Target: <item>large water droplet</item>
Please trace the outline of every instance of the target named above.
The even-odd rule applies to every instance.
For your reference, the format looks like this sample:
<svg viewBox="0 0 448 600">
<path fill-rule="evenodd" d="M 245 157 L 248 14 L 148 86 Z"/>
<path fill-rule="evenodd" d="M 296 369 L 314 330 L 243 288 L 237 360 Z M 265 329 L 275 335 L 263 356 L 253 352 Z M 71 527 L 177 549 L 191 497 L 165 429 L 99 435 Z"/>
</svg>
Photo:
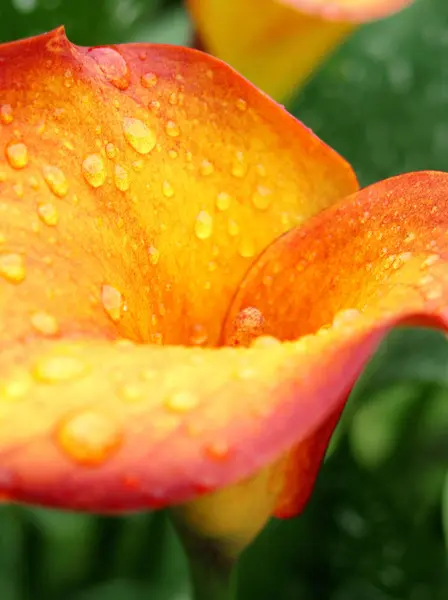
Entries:
<svg viewBox="0 0 448 600">
<path fill-rule="evenodd" d="M 248 347 L 257 338 L 263 335 L 265 324 L 265 320 L 261 311 L 254 307 L 247 307 L 239 312 L 232 322 L 232 326 L 228 344 L 232 346 L 241 346 Z"/>
<path fill-rule="evenodd" d="M 147 125 L 137 118 L 126 117 L 123 122 L 123 130 L 126 139 L 133 148 L 140 154 L 147 154 L 153 150 L 156 144 L 156 135 Z"/>
<path fill-rule="evenodd" d="M 66 417 L 57 427 L 57 439 L 62 449 L 70 459 L 80 464 L 91 466 L 98 466 L 105 462 L 120 447 L 122 440 L 122 434 L 113 421 L 107 416 L 98 412 L 89 410 L 84 410 Z"/>
<path fill-rule="evenodd" d="M 201 161 L 199 169 L 201 174 L 205 176 L 211 175 L 214 171 L 214 165 L 209 160 L 205 159 Z"/>
<path fill-rule="evenodd" d="M 103 306 L 105 310 L 109 316 L 114 322 L 118 322 L 121 318 L 124 306 L 124 300 L 121 292 L 114 287 L 109 285 L 103 285 L 101 289 L 101 299 Z"/>
<path fill-rule="evenodd" d="M 33 369 L 33 374 L 36 379 L 44 383 L 49 384 L 63 382 L 80 378 L 86 374 L 88 370 L 87 364 L 78 357 L 66 355 L 56 355 L 45 357 L 36 363 Z"/>
<path fill-rule="evenodd" d="M 230 236 L 234 237 L 238 235 L 240 231 L 240 229 L 238 223 L 232 219 L 229 219 L 227 225 L 227 230 Z"/>
<path fill-rule="evenodd" d="M 45 203 L 39 205 L 37 209 L 38 215 L 42 222 L 48 226 L 56 226 L 58 222 L 59 218 L 58 212 L 55 206 L 51 203 Z"/>
<path fill-rule="evenodd" d="M 181 413 L 188 412 L 193 409 L 198 405 L 199 401 L 198 397 L 193 392 L 187 391 L 177 391 L 168 396 L 165 400 L 164 404 L 166 408 L 175 412 Z"/>
<path fill-rule="evenodd" d="M 0 276 L 3 276 L 7 280 L 13 283 L 20 283 L 26 278 L 26 270 L 24 258 L 20 255 L 16 253 L 7 253 L 3 254 L 0 254 Z"/>
<path fill-rule="evenodd" d="M 130 185 L 129 178 L 129 173 L 125 167 L 116 163 L 114 171 L 114 178 L 115 184 L 118 190 L 123 191 L 123 192 L 128 190 Z"/>
<path fill-rule="evenodd" d="M 105 145 L 105 148 L 106 156 L 110 159 L 116 158 L 115 157 L 117 153 L 116 149 L 113 143 L 109 142 Z"/>
<path fill-rule="evenodd" d="M 162 191 L 163 195 L 167 198 L 172 198 L 174 195 L 174 189 L 170 182 L 166 180 L 165 179 L 162 183 Z"/>
<path fill-rule="evenodd" d="M 59 325 L 55 317 L 51 314 L 45 311 L 38 311 L 31 316 L 31 323 L 35 330 L 39 333 L 46 336 L 53 336 L 59 333 Z"/>
<path fill-rule="evenodd" d="M 158 78 L 156 74 L 151 72 L 150 72 L 143 74 L 141 77 L 141 82 L 142 86 L 148 89 L 152 88 L 153 87 L 157 84 L 158 80 Z"/>
<path fill-rule="evenodd" d="M 171 137 L 178 137 L 180 134 L 180 128 L 174 121 L 170 120 L 166 123 L 165 129 L 166 133 Z"/>
<path fill-rule="evenodd" d="M 241 257 L 246 258 L 251 258 L 255 255 L 256 251 L 255 245 L 253 240 L 248 237 L 244 237 L 239 244 L 238 251 Z"/>
<path fill-rule="evenodd" d="M 21 169 L 25 167 L 28 163 L 28 149 L 26 145 L 22 142 L 12 142 L 7 145 L 6 150 L 6 157 L 9 163 L 13 168 L 17 169 Z"/>
<path fill-rule="evenodd" d="M 52 193 L 59 197 L 63 197 L 67 194 L 68 190 L 68 182 L 62 170 L 57 167 L 49 165 L 47 165 L 42 168 L 43 177 Z"/>
<path fill-rule="evenodd" d="M 212 235 L 213 227 L 213 218 L 207 211 L 203 210 L 196 216 L 195 227 L 195 233 L 198 238 L 202 240 L 208 239 Z"/>
<path fill-rule="evenodd" d="M 206 328 L 203 324 L 197 323 L 192 326 L 190 334 L 189 341 L 191 345 L 200 346 L 204 345 L 208 340 L 208 333 Z"/>
<path fill-rule="evenodd" d="M 245 161 L 245 157 L 243 151 L 237 151 L 234 158 L 231 170 L 232 175 L 236 177 L 241 178 L 246 174 L 247 170 L 247 165 Z"/>
<path fill-rule="evenodd" d="M 92 154 L 87 156 L 84 160 L 82 164 L 82 172 L 84 177 L 88 184 L 95 188 L 97 188 L 103 185 L 106 179 L 107 175 L 103 159 L 99 154 Z"/>
<path fill-rule="evenodd" d="M 124 58 L 114 49 L 107 47 L 100 48 L 94 48 L 89 51 L 90 55 L 97 63 L 105 77 L 109 82 L 120 90 L 126 90 L 129 86 L 130 78 L 130 74 L 128 66 Z"/>
</svg>

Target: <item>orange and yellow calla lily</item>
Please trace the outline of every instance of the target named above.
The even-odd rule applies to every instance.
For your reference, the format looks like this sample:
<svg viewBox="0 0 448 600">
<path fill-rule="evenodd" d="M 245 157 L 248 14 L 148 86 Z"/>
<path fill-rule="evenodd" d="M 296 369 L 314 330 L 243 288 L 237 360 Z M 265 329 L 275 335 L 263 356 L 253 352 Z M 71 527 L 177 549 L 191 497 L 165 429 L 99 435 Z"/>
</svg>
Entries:
<svg viewBox="0 0 448 600">
<path fill-rule="evenodd" d="M 230 64 L 256 85 L 277 99 L 285 100 L 297 89 L 320 64 L 326 56 L 338 46 L 354 29 L 363 23 L 388 16 L 410 4 L 411 0 L 195 0 L 187 0 L 197 31 L 201 45 L 209 52 Z"/>
<path fill-rule="evenodd" d="M 139 44 L 97 48 L 75 47 L 60 30 L 0 47 L 1 130 L 0 195 L 0 492 L 4 499 L 86 511 L 117 512 L 191 502 L 197 497 L 202 527 L 214 529 L 204 516 L 204 500 L 245 486 L 256 488 L 260 527 L 269 515 L 290 516 L 301 510 L 309 495 L 330 436 L 356 379 L 388 330 L 404 322 L 448 328 L 448 173 L 424 172 L 402 175 L 360 191 L 351 167 L 304 126 L 221 61 L 191 49 Z M 238 508 L 255 513 L 255 501 Z"/>
</svg>

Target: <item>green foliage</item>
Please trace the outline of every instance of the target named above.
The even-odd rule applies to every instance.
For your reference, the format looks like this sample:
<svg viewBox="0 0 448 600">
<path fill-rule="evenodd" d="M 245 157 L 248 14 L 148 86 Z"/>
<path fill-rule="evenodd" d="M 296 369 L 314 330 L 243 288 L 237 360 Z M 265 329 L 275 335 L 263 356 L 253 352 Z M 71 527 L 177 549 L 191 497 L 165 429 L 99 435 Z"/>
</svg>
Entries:
<svg viewBox="0 0 448 600">
<path fill-rule="evenodd" d="M 273 521 L 246 553 L 240 567 L 241 598 L 263 600 L 445 600 L 448 596 L 448 350 L 445 336 L 429 331 L 396 332 L 385 342 L 354 391 L 336 435 L 310 505 L 301 518 L 283 522 Z M 363 28 L 332 57 L 289 108 L 354 165 L 363 185 L 408 170 L 435 169 L 448 170 L 448 2 L 444 0 L 422 0 L 393 18 Z M 185 558 L 164 513 L 116 518 L 101 518 L 43 510 L 4 506 L 0 510 L 0 598 L 7 600 L 169 600 L 189 599 Z M 81 44 L 98 44 L 140 40 L 186 44 L 191 37 L 191 26 L 179 1 L 152 0 L 0 0 L 0 41 L 33 35 L 65 23 L 71 40 Z"/>
</svg>

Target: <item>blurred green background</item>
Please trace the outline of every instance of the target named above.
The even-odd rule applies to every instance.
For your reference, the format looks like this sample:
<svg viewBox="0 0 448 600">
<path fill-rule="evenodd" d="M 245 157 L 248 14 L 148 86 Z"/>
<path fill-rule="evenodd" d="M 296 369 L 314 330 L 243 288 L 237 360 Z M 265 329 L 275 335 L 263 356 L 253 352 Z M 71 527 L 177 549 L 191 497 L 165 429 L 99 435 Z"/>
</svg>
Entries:
<svg viewBox="0 0 448 600">
<path fill-rule="evenodd" d="M 285 522 L 273 521 L 244 556 L 240 567 L 240 598 L 263 600 L 444 600 L 448 599 L 448 342 L 440 332 L 397 331 L 389 337 L 355 389 L 334 440 L 311 502 L 302 517 Z M 420 0 L 402 14 L 359 30 L 325 65 L 288 108 L 353 163 L 363 185 L 408 170 L 431 169 L 448 170 L 448 0 Z M 189 587 L 184 557 L 164 512 L 121 518 L 102 518 L 5 505 L 0 508 L 0 600 L 189 600 Z M 0 41 L 6 41 L 39 33 L 65 23 L 71 41 L 87 45 L 136 41 L 188 44 L 193 32 L 180 0 L 0 0 Z"/>
</svg>

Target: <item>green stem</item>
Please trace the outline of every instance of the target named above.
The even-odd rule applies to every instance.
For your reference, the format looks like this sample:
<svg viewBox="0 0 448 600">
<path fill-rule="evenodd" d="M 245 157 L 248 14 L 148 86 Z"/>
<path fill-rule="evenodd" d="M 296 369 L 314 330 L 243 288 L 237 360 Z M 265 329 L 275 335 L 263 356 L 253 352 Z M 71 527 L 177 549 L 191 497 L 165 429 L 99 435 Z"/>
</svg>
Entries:
<svg viewBox="0 0 448 600">
<path fill-rule="evenodd" d="M 185 550 L 190 571 L 194 600 L 236 600 L 236 561 L 218 544 L 212 540 L 203 538 L 197 535 L 172 514 L 173 520 Z"/>
</svg>

